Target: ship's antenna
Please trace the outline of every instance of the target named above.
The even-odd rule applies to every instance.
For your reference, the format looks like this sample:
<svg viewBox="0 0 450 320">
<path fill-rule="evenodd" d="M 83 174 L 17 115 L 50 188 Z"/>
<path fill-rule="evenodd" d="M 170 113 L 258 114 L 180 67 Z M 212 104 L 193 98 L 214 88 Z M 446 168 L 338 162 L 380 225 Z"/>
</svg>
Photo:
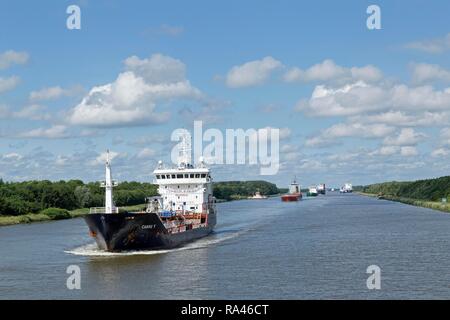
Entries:
<svg viewBox="0 0 450 320">
<path fill-rule="evenodd" d="M 186 167 L 190 165 L 191 163 L 191 151 L 192 153 L 191 146 L 191 138 L 190 134 L 186 133 L 184 133 L 181 137 L 181 141 L 179 145 L 179 149 L 178 166 L 181 167 Z"/>
</svg>

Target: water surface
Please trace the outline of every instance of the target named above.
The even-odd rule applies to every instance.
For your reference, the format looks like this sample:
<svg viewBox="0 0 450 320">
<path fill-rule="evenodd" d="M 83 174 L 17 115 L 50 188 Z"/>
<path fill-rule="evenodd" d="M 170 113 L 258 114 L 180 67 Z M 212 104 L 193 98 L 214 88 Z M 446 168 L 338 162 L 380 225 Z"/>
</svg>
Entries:
<svg viewBox="0 0 450 320">
<path fill-rule="evenodd" d="M 265 200 L 245 200 L 219 204 L 219 219 L 215 234 L 178 249 L 114 254 L 99 251 L 88 236 L 88 230 L 82 219 L 12 226 L 0 228 L 0 299 L 7 299 L 228 299 L 385 299 L 450 298 L 450 214 L 351 194 L 330 193 L 325 196 L 303 200 L 297 203 L 282 203 L 278 197 Z M 381 290 L 368 290 L 366 286 L 366 267 L 374 264 L 381 268 Z M 81 270 L 81 290 L 68 290 L 66 286 L 66 267 L 77 264 Z"/>
</svg>

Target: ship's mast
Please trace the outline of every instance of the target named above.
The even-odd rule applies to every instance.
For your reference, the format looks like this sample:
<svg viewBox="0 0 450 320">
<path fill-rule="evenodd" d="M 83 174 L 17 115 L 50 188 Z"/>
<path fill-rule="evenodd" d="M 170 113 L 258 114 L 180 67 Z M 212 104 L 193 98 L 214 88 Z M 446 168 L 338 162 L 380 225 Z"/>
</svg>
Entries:
<svg viewBox="0 0 450 320">
<path fill-rule="evenodd" d="M 117 184 L 118 183 L 112 180 L 111 165 L 109 150 L 107 150 L 107 153 L 105 169 L 105 182 L 101 184 L 103 185 L 101 186 L 105 188 L 105 213 L 115 213 L 116 211 L 113 200 L 113 189 Z"/>
<path fill-rule="evenodd" d="M 191 152 L 192 154 L 191 147 L 191 138 L 189 134 L 183 134 L 181 137 L 181 141 L 179 145 L 179 149 L 178 166 L 179 168 L 183 168 L 187 167 L 192 164 L 191 163 Z"/>
</svg>

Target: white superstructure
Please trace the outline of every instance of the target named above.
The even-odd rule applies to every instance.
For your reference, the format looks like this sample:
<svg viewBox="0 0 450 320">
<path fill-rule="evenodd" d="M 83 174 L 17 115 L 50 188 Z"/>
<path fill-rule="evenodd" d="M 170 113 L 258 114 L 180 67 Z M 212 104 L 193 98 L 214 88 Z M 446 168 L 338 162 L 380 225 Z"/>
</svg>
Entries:
<svg viewBox="0 0 450 320">
<path fill-rule="evenodd" d="M 309 189 L 309 193 L 313 194 L 317 194 L 317 190 L 316 186 L 310 186 Z"/>
<path fill-rule="evenodd" d="M 341 187 L 340 190 L 341 193 L 351 193 L 352 191 L 352 184 L 350 183 L 345 183 L 344 186 Z"/>
<path fill-rule="evenodd" d="M 289 186 L 289 194 L 298 194 L 302 191 L 300 191 L 300 187 L 295 178 L 294 180 Z"/>
<path fill-rule="evenodd" d="M 199 165 L 195 167 L 191 164 L 191 157 L 190 140 L 186 137 L 182 137 L 182 141 L 178 160 L 178 164 L 176 168 L 165 168 L 162 162 L 160 161 L 156 170 L 154 170 L 155 179 L 155 183 L 159 186 L 158 191 L 160 195 L 160 209 L 163 211 L 170 211 L 184 214 L 193 213 L 210 213 L 215 211 L 215 200 L 213 196 L 212 181 L 209 168 L 207 168 L 202 158 L 199 159 Z"/>
</svg>

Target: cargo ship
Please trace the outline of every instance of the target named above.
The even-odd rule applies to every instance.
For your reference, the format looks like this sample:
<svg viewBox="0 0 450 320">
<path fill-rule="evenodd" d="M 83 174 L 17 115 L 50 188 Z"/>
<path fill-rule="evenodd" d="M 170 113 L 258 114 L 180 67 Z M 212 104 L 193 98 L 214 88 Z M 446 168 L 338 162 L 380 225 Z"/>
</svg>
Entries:
<svg viewBox="0 0 450 320">
<path fill-rule="evenodd" d="M 350 183 L 345 183 L 340 189 L 340 193 L 352 193 L 353 189 L 352 188 L 352 184 Z"/>
<path fill-rule="evenodd" d="M 308 191 L 307 194 L 308 197 L 314 197 L 318 195 L 318 192 L 316 187 L 315 186 L 311 186 Z"/>
<path fill-rule="evenodd" d="M 322 194 L 325 195 L 326 193 L 326 188 L 325 184 L 320 184 L 317 186 L 317 190 L 318 194 Z"/>
<path fill-rule="evenodd" d="M 296 179 L 294 179 L 294 180 L 289 186 L 289 193 L 281 196 L 281 200 L 284 202 L 288 202 L 299 201 L 302 197 L 301 190 L 299 185 L 296 181 Z"/>
<path fill-rule="evenodd" d="M 111 168 L 111 163 L 108 152 L 106 163 L 106 178 L 102 185 L 105 189 L 105 207 L 99 208 L 91 208 L 90 213 L 84 216 L 90 234 L 95 240 L 99 248 L 106 251 L 147 250 L 175 248 L 183 244 L 208 235 L 212 232 L 216 224 L 217 215 L 215 198 L 213 196 L 211 171 L 206 166 L 202 158 L 199 159 L 199 165 L 195 167 L 191 164 L 191 157 L 190 142 L 183 138 L 182 149 L 178 161 L 178 165 L 174 168 L 166 168 L 160 160 L 154 173 L 159 195 L 147 198 L 146 208 L 136 212 L 123 212 L 114 205 L 113 194 L 113 188 L 118 184 L 112 179 Z"/>
<path fill-rule="evenodd" d="M 264 195 L 261 194 L 260 191 L 256 191 L 255 195 L 254 195 L 250 197 L 247 198 L 249 199 L 256 200 L 267 199 L 268 197 Z"/>
</svg>

